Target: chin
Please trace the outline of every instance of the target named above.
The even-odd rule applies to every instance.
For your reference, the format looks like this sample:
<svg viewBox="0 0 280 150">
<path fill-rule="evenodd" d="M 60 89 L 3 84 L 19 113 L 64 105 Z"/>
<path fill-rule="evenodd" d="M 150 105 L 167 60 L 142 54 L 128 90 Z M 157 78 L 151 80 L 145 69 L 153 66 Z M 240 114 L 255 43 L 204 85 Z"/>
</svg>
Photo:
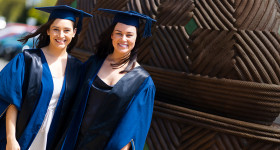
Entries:
<svg viewBox="0 0 280 150">
<path fill-rule="evenodd" d="M 61 45 L 57 46 L 57 49 L 66 49 L 68 47 L 65 45 Z"/>
<path fill-rule="evenodd" d="M 131 51 L 132 49 L 125 48 L 123 49 L 122 49 L 117 50 L 121 53 L 127 53 Z"/>
</svg>

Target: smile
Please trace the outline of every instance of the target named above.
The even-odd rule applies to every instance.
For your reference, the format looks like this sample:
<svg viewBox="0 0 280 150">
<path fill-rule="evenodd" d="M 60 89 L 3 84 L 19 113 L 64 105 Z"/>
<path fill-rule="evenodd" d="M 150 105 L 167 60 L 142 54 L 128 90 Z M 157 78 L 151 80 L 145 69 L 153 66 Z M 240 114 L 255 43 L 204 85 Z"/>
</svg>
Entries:
<svg viewBox="0 0 280 150">
<path fill-rule="evenodd" d="M 126 44 L 117 44 L 121 47 L 126 48 L 129 46 Z"/>
<path fill-rule="evenodd" d="M 65 43 L 66 40 L 58 40 L 56 39 L 55 41 L 61 44 Z"/>
</svg>

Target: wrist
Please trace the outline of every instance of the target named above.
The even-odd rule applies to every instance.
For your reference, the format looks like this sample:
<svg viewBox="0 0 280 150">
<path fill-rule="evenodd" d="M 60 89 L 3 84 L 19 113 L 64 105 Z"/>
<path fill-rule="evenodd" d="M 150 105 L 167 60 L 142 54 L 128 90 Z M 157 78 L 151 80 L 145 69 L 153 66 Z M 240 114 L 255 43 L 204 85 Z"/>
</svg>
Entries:
<svg viewBox="0 0 280 150">
<path fill-rule="evenodd" d="M 12 141 L 16 140 L 16 137 L 15 136 L 7 136 L 7 143 L 8 141 Z"/>
</svg>

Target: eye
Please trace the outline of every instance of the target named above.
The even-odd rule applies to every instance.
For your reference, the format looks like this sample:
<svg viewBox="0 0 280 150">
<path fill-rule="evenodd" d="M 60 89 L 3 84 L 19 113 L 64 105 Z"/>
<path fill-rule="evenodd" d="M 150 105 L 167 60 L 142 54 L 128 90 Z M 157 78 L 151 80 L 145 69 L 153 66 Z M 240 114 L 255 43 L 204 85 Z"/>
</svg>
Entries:
<svg viewBox="0 0 280 150">
<path fill-rule="evenodd" d="M 116 33 L 116 35 L 123 35 L 120 33 Z"/>
<path fill-rule="evenodd" d="M 128 34 L 127 37 L 132 37 L 133 35 L 132 34 Z"/>
<path fill-rule="evenodd" d="M 59 31 L 59 29 L 55 29 L 57 28 L 53 29 L 55 31 Z"/>
</svg>

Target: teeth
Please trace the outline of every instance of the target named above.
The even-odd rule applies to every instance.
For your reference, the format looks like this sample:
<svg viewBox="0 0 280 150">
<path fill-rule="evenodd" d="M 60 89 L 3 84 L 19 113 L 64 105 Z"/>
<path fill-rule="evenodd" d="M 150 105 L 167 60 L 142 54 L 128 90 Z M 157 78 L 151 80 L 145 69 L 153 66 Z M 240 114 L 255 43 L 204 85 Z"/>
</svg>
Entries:
<svg viewBox="0 0 280 150">
<path fill-rule="evenodd" d="M 60 43 L 64 42 L 64 40 L 55 40 Z"/>
<path fill-rule="evenodd" d="M 118 44 L 122 47 L 127 47 L 127 45 L 125 44 Z"/>
</svg>

